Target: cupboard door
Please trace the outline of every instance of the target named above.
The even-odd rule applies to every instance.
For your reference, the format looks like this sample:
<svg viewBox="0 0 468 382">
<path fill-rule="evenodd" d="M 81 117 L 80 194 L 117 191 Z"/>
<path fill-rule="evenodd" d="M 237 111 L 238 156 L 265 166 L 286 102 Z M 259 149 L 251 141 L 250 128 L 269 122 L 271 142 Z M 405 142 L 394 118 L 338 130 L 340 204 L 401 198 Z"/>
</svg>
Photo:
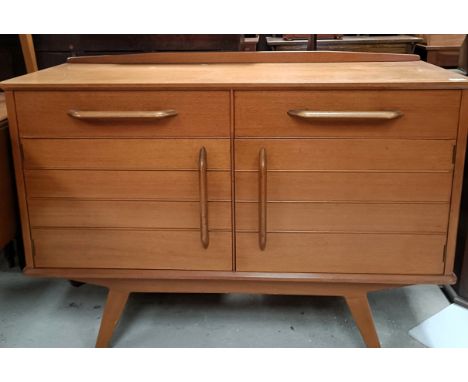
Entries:
<svg viewBox="0 0 468 382">
<path fill-rule="evenodd" d="M 269 272 L 377 273 L 386 274 L 439 274 L 443 272 L 453 166 L 452 157 L 454 142 L 449 140 L 331 139 L 237 139 L 236 146 L 236 271 Z"/>
</svg>

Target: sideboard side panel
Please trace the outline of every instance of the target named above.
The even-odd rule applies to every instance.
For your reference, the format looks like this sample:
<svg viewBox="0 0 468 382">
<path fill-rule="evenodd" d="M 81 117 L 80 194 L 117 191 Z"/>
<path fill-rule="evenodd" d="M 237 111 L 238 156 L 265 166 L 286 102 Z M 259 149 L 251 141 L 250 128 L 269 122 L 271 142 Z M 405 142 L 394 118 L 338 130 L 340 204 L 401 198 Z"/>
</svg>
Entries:
<svg viewBox="0 0 468 382">
<path fill-rule="evenodd" d="M 453 181 L 451 201 L 449 225 L 448 226 L 448 235 L 446 247 L 445 275 L 453 273 L 457 232 L 459 217 L 464 168 L 466 146 L 467 142 L 468 120 L 468 91 L 466 90 L 462 92 L 457 142 L 455 157 L 455 163 L 453 175 Z"/>
<path fill-rule="evenodd" d="M 21 143 L 18 128 L 15 101 L 15 93 L 10 91 L 5 92 L 9 124 L 9 129 L 11 141 L 14 166 L 18 199 L 24 247 L 26 265 L 29 267 L 34 267 L 33 248 L 30 232 L 29 217 L 23 168 L 23 164 L 21 150 Z"/>
</svg>

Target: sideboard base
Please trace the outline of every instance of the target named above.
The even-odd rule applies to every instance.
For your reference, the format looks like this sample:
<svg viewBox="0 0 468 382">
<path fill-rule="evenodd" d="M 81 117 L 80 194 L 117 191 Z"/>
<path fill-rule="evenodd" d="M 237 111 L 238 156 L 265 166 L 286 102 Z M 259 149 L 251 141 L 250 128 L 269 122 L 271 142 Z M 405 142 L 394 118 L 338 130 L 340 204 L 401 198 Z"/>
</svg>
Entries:
<svg viewBox="0 0 468 382">
<path fill-rule="evenodd" d="M 351 313 L 367 347 L 381 347 L 379 342 L 367 296 L 368 292 L 394 287 L 398 285 L 378 284 L 326 283 L 270 282 L 252 281 L 248 282 L 211 280 L 207 281 L 197 280 L 137 280 L 115 279 L 82 279 L 83 282 L 104 286 L 109 289 L 107 300 L 97 340 L 96 347 L 108 347 L 110 343 L 114 330 L 124 309 L 130 293 L 135 292 L 161 292 L 184 293 L 247 293 L 266 294 L 301 295 L 344 296 Z"/>
<path fill-rule="evenodd" d="M 367 296 L 368 292 L 417 284 L 453 284 L 456 280 L 454 274 L 442 275 L 395 275 L 291 273 L 233 272 L 181 271 L 159 270 L 73 269 L 32 268 L 26 267 L 24 273 L 31 276 L 56 277 L 107 287 L 109 291 L 95 347 L 109 347 L 115 328 L 126 305 L 130 293 L 241 293 L 250 294 L 343 296 L 367 347 L 381 347 L 379 342 Z"/>
</svg>

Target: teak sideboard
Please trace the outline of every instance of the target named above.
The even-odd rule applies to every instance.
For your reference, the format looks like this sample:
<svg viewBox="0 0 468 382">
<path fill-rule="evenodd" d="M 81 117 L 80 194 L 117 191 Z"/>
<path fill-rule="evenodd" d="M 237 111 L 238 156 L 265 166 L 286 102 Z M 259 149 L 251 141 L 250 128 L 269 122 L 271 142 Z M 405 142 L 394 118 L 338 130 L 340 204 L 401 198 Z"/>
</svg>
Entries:
<svg viewBox="0 0 468 382">
<path fill-rule="evenodd" d="M 367 299 L 369 291 L 420 283 L 454 283 L 453 266 L 468 122 L 468 79 L 423 62 L 413 55 L 333 52 L 266 52 L 262 53 L 175 53 L 74 58 L 69 63 L 3 82 L 7 103 L 27 262 L 26 275 L 58 277 L 106 286 L 109 292 L 96 346 L 107 347 L 130 292 L 220 292 L 344 296 L 367 346 L 380 346 Z"/>
</svg>

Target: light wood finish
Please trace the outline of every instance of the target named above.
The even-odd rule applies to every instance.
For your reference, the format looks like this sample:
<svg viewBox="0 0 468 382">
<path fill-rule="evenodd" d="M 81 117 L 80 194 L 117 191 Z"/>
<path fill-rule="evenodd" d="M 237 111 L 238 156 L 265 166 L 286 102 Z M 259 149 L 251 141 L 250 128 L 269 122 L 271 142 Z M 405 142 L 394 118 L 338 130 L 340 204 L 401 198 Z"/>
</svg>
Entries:
<svg viewBox="0 0 468 382">
<path fill-rule="evenodd" d="M 236 267 L 237 271 L 254 272 L 316 272 L 398 274 L 442 274 L 444 267 L 444 255 L 445 235 L 388 234 L 320 233 L 269 233 L 266 248 L 262 251 L 258 246 L 258 235 L 254 233 L 247 233 L 237 232 L 236 237 Z"/>
<path fill-rule="evenodd" d="M 104 348 L 108 347 L 114 330 L 127 302 L 129 295 L 129 291 L 122 291 L 114 289 L 111 289 L 108 294 L 106 303 L 101 324 L 96 343 L 96 348 Z"/>
<path fill-rule="evenodd" d="M 466 35 L 462 34 L 424 34 L 420 35 L 424 40 L 427 45 L 434 46 L 441 46 L 448 47 L 446 46 L 460 47 Z"/>
<path fill-rule="evenodd" d="M 102 285 L 110 289 L 96 345 L 96 347 L 108 347 L 115 327 L 123 311 L 130 292 L 162 292 L 229 293 L 285 294 L 307 295 L 344 296 L 365 343 L 369 347 L 381 347 L 373 324 L 372 315 L 367 300 L 367 292 L 393 287 L 393 285 L 371 284 L 364 285 L 358 284 L 332 283 L 328 284 L 312 283 L 290 283 L 266 282 L 258 283 L 246 281 L 237 282 L 229 281 L 223 281 L 173 280 L 151 280 L 101 279 L 83 278 L 83 282 Z"/>
<path fill-rule="evenodd" d="M 68 115 L 73 118 L 80 120 L 91 121 L 110 121 L 114 122 L 123 120 L 136 121 L 142 120 L 147 121 L 156 121 L 167 118 L 177 116 L 177 111 L 172 109 L 167 110 L 147 111 L 99 111 L 77 110 L 69 110 Z"/>
<path fill-rule="evenodd" d="M 346 296 L 367 345 L 378 345 L 365 295 L 372 290 L 416 283 L 454 283 L 452 268 L 465 152 L 468 79 L 418 61 L 370 62 L 384 57 L 349 54 L 232 56 L 219 53 L 179 57 L 179 64 L 168 64 L 176 55 L 146 55 L 160 63 L 136 65 L 67 64 L 2 83 L 2 87 L 10 90 L 7 99 L 27 261 L 27 274 L 65 278 L 100 284 L 121 295 L 111 299 L 98 344 L 107 345 L 128 292 L 169 292 L 315 294 Z M 327 112 L 402 112 L 398 118 L 379 122 L 361 120 L 305 122 L 286 113 L 297 109 Z M 69 110 L 103 113 L 176 110 L 177 115 L 155 122 L 128 119 L 84 122 L 68 115 Z M 259 171 L 259 154 L 264 147 L 267 160 L 262 183 Z M 259 231 L 264 227 L 268 237 L 263 251 L 259 246 Z M 265 225 L 260 226 L 260 205 L 264 206 Z M 202 231 L 209 234 L 209 246 L 204 248 Z M 343 56 L 350 62 L 329 62 Z M 207 152 L 200 167 L 200 150 Z M 212 63 L 200 66 L 201 59 Z"/>
<path fill-rule="evenodd" d="M 90 199 L 125 200 L 148 200 L 199 201 L 198 171 L 91 171 L 69 170 L 25 170 L 28 196 L 32 198 L 50 197 Z M 230 171 L 222 172 L 208 172 L 207 179 L 209 194 L 209 200 L 231 200 Z"/>
<path fill-rule="evenodd" d="M 204 140 L 198 139 L 23 139 L 23 148 L 25 169 L 91 169 L 126 170 L 198 170 L 198 158 L 200 148 L 205 147 L 209 158 L 208 165 L 210 170 L 230 170 L 230 141 L 226 139 L 208 139 Z"/>
<path fill-rule="evenodd" d="M 385 201 L 400 202 L 425 202 L 429 201 L 444 202 L 450 202 L 452 174 L 448 172 L 407 173 L 393 172 L 384 173 L 378 172 L 307 172 L 297 171 L 293 172 L 268 172 L 268 201 L 356 201 L 379 202 Z M 236 172 L 236 201 L 258 201 L 258 174 L 254 172 Z"/>
<path fill-rule="evenodd" d="M 20 43 L 25 63 L 26 69 L 28 73 L 36 72 L 38 69 L 34 45 L 33 38 L 31 34 L 19 34 Z"/>
<path fill-rule="evenodd" d="M 253 65 L 237 64 L 211 64 L 207 65 L 191 64 L 125 65 L 111 65 L 89 64 L 75 65 L 65 64 L 46 70 L 2 82 L 3 89 L 31 89 L 50 90 L 66 89 L 109 90 L 122 89 L 126 90 L 159 89 L 270 89 L 311 89 L 383 89 L 462 89 L 468 87 L 468 79 L 460 75 L 420 61 L 408 62 L 363 62 L 347 63 L 343 62 L 323 63 L 261 63 Z M 169 120 L 175 121 L 177 117 Z"/>
<path fill-rule="evenodd" d="M 345 296 L 346 302 L 351 312 L 357 326 L 365 342 L 367 347 L 372 348 L 380 348 L 380 343 L 375 327 L 367 297 L 365 294 L 355 296 Z"/>
<path fill-rule="evenodd" d="M 229 92 L 190 92 L 172 91 L 150 92 L 143 91 L 127 92 L 86 91 L 80 92 L 29 92 L 17 92 L 16 100 L 20 130 L 23 137 L 40 137 L 63 138 L 106 137 L 112 138 L 121 137 L 229 137 Z M 177 112 L 177 116 L 152 121 L 125 119 L 118 121 L 109 121 L 79 120 L 68 115 L 69 111 L 74 109 L 101 111 L 144 111 L 173 109 Z"/>
<path fill-rule="evenodd" d="M 211 232 L 210 247 L 204 248 L 200 240 L 200 234 L 198 230 L 188 231 L 152 230 L 99 229 L 32 229 L 32 235 L 35 251 L 35 263 L 37 267 L 81 268 L 164 269 L 208 270 L 232 270 L 231 232 Z"/>
<path fill-rule="evenodd" d="M 199 229 L 200 223 L 199 203 L 195 201 L 189 202 L 165 201 L 166 202 L 134 200 L 132 201 L 76 200 L 49 198 L 28 200 L 31 227 L 102 227 L 131 228 L 149 228 L 158 229 L 162 228 L 183 229 Z M 231 202 L 208 202 L 209 225 L 211 229 L 231 231 Z"/>
<path fill-rule="evenodd" d="M 267 206 L 267 222 L 268 232 L 291 231 L 317 231 L 340 232 L 395 232 L 446 233 L 449 213 L 449 203 L 438 204 L 378 203 L 341 203 L 325 202 L 321 203 L 307 202 L 269 202 Z M 257 203 L 251 203 L 237 202 L 236 230 L 241 231 L 257 231 L 259 217 Z"/>
<path fill-rule="evenodd" d="M 453 178 L 451 202 L 450 217 L 448 230 L 445 272 L 447 274 L 452 273 L 455 259 L 455 255 L 459 217 L 464 171 L 465 156 L 466 156 L 468 116 L 468 91 L 463 91 L 461 103 L 457 145 L 455 155 L 455 165 Z"/>
<path fill-rule="evenodd" d="M 388 91 L 384 92 L 372 91 L 273 91 L 269 92 L 249 91 L 236 92 L 236 137 L 324 137 L 421 138 L 456 138 L 458 123 L 458 111 L 461 94 L 455 91 Z M 402 117 L 393 120 L 371 121 L 359 120 L 355 121 L 305 120 L 290 116 L 287 112 L 294 109 L 303 109 L 321 111 L 369 111 L 392 110 L 401 111 Z"/>
<path fill-rule="evenodd" d="M 335 110 L 327 111 L 316 111 L 304 109 L 297 110 L 288 110 L 288 115 L 298 118 L 309 120 L 345 121 L 377 121 L 375 122 L 393 120 L 400 117 L 404 114 L 399 110 L 383 111 L 333 111 Z"/>
<path fill-rule="evenodd" d="M 240 139 L 236 141 L 236 170 L 256 170 L 258 166 L 256 162 L 260 148 L 265 148 L 268 158 L 268 170 L 325 170 L 358 171 L 364 170 L 381 171 L 447 171 L 452 170 L 453 166 L 452 160 L 455 141 L 449 140 L 379 140 L 357 139 L 350 140 L 334 139 L 305 140 L 258 139 L 254 140 Z"/>
<path fill-rule="evenodd" d="M 69 57 L 68 63 L 97 63 L 102 64 L 106 63 L 119 64 L 199 64 L 254 63 L 302 63 L 307 62 L 311 63 L 326 62 L 391 62 L 418 61 L 419 57 L 415 55 L 389 54 L 378 54 L 368 53 L 358 54 L 347 52 L 304 52 L 299 54 L 295 52 L 257 52 L 254 54 L 234 52 L 224 52 L 221 54 L 215 54 L 206 52 L 168 53 L 123 54 L 121 55 Z"/>
<path fill-rule="evenodd" d="M 156 280 L 170 280 L 179 282 L 188 281 L 199 281 L 203 283 L 212 282 L 243 282 L 252 281 L 253 289 L 248 293 L 254 293 L 255 288 L 259 287 L 259 282 L 272 283 L 284 282 L 308 285 L 315 283 L 328 285 L 338 283 L 358 285 L 365 287 L 371 284 L 380 284 L 388 286 L 395 285 L 424 284 L 432 283 L 439 284 L 453 284 L 456 279 L 455 275 L 405 275 L 395 274 L 387 275 L 383 274 L 319 273 L 287 273 L 224 271 L 192 271 L 160 270 L 108 269 L 84 269 L 62 268 L 35 268 L 25 267 L 25 273 L 30 276 L 71 278 L 75 279 L 92 278 L 106 281 L 112 279 L 125 279 L 131 282 L 137 279 Z"/>
</svg>

